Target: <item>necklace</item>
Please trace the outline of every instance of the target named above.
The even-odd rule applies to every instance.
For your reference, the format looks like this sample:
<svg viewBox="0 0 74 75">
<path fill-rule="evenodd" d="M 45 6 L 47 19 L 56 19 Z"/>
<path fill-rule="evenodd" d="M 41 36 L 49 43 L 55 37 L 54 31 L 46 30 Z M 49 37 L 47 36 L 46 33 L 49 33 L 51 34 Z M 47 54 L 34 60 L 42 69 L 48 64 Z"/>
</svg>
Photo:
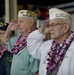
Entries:
<svg viewBox="0 0 74 75">
<path fill-rule="evenodd" d="M 27 44 L 26 40 L 28 36 L 23 36 L 25 37 L 21 39 L 22 35 L 20 35 L 17 41 L 14 45 L 14 46 L 11 51 L 13 54 L 18 54 L 22 49 L 23 51 L 24 46 L 25 48 Z"/>
<path fill-rule="evenodd" d="M 58 66 L 62 61 L 64 57 L 66 52 L 68 49 L 74 38 L 74 32 L 70 32 L 72 33 L 65 39 L 60 48 L 58 48 L 58 53 L 57 51 L 57 47 L 58 43 L 57 45 L 56 41 L 53 40 L 51 48 L 49 52 L 48 51 L 48 55 L 47 62 L 48 60 L 47 67 L 46 68 L 48 73 L 52 73 Z"/>
</svg>

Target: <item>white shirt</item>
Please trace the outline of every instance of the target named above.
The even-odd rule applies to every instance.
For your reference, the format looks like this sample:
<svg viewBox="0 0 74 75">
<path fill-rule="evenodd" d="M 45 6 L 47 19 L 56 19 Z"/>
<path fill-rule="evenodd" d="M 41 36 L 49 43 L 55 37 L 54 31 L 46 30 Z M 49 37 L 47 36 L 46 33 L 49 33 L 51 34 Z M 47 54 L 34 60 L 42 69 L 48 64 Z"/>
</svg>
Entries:
<svg viewBox="0 0 74 75">
<path fill-rule="evenodd" d="M 35 58 L 40 60 L 39 74 L 40 75 L 46 75 L 47 74 L 47 70 L 46 69 L 47 63 L 48 53 L 50 49 L 52 44 L 52 40 L 49 40 L 45 42 L 43 42 L 43 40 L 45 37 L 46 36 L 42 34 L 37 30 L 36 30 L 31 33 L 30 34 L 27 39 L 27 46 L 30 54 Z M 60 67 L 57 75 L 74 75 L 74 40 L 71 44 L 71 45 L 67 51 L 64 58 Z"/>
</svg>

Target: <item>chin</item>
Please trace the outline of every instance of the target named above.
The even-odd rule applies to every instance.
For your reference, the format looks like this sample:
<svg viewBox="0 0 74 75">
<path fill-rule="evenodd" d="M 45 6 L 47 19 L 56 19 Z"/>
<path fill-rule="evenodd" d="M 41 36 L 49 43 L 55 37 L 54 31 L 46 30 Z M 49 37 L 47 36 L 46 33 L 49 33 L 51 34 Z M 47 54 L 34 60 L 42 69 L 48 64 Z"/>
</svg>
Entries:
<svg viewBox="0 0 74 75">
<path fill-rule="evenodd" d="M 55 37 L 56 36 L 51 36 L 51 39 L 54 39 Z"/>
</svg>

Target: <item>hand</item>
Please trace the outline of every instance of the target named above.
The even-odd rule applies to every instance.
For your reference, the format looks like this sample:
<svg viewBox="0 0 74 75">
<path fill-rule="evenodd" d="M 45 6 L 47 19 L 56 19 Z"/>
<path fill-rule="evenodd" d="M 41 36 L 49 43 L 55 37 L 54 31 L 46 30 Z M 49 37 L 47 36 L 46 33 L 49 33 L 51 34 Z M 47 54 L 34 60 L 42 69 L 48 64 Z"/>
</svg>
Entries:
<svg viewBox="0 0 74 75">
<path fill-rule="evenodd" d="M 8 29 L 11 31 L 15 31 L 18 27 L 18 20 L 16 18 L 15 20 L 11 20 L 11 22 L 9 24 Z"/>
<path fill-rule="evenodd" d="M 48 28 L 49 24 L 49 20 L 45 20 L 44 22 L 43 20 L 41 27 L 39 29 L 40 32 L 44 34 L 50 33 L 49 32 L 49 26 Z"/>
</svg>

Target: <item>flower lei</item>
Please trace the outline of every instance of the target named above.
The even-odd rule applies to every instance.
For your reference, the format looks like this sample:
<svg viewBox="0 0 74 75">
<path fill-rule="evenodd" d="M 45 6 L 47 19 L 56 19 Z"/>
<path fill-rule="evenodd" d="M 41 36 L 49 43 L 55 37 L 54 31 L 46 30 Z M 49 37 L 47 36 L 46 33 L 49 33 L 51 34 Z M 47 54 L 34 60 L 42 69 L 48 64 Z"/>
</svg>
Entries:
<svg viewBox="0 0 74 75">
<path fill-rule="evenodd" d="M 1 44 L 0 47 L 0 59 L 1 59 L 4 53 L 5 52 L 9 49 L 8 48 L 6 44 Z"/>
<path fill-rule="evenodd" d="M 22 35 L 20 35 L 17 41 L 14 45 L 14 46 L 11 51 L 13 54 L 17 54 L 22 50 L 23 50 L 24 47 L 26 47 L 27 43 L 26 41 L 27 37 L 26 35 L 25 37 L 21 39 Z"/>
<path fill-rule="evenodd" d="M 49 57 L 47 58 L 48 64 L 47 62 L 47 67 L 46 67 L 48 74 L 50 73 L 51 75 L 54 70 L 55 72 L 55 70 L 62 61 L 64 57 L 66 52 L 68 49 L 74 38 L 74 32 L 71 32 L 71 33 L 64 41 L 61 46 L 61 47 L 58 48 L 58 53 L 57 50 L 57 45 L 58 45 L 55 40 L 54 42 L 53 40 L 52 45 L 50 51 L 49 50 L 48 55 Z"/>
</svg>

